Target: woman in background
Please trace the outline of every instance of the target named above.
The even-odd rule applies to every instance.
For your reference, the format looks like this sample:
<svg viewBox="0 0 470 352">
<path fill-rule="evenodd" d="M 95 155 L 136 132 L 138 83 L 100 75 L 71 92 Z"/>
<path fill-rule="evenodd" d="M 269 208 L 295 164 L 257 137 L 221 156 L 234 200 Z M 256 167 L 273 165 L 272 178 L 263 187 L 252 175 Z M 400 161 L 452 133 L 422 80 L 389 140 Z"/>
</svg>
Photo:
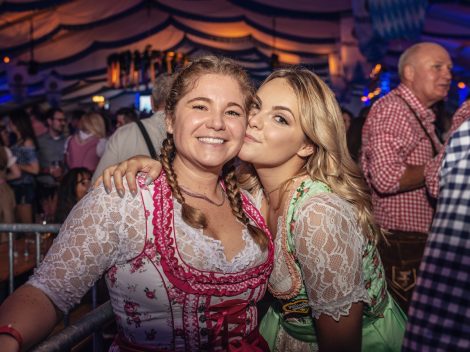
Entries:
<svg viewBox="0 0 470 352">
<path fill-rule="evenodd" d="M 16 110 L 10 114 L 9 127 L 15 137 L 16 141 L 11 147 L 12 154 L 17 158 L 17 163 L 21 171 L 21 176 L 15 180 L 9 181 L 15 194 L 16 202 L 16 220 L 21 223 L 33 223 L 33 207 L 35 200 L 36 193 L 35 188 L 35 177 L 39 172 L 39 164 L 37 156 L 37 151 L 38 147 L 36 138 L 34 133 L 29 115 L 23 110 Z"/>
<path fill-rule="evenodd" d="M 72 209 L 87 193 L 90 187 L 92 173 L 87 168 L 75 168 L 68 171 L 62 179 L 58 190 L 57 209 L 55 217 L 56 223 L 63 223 Z"/>
<path fill-rule="evenodd" d="M 6 181 L 9 181 L 21 177 L 21 171 L 16 163 L 16 158 L 12 153 L 10 149 L 5 145 L 8 140 L 8 135 L 6 127 L 0 122 L 0 196 L 0 223 L 15 223 L 15 210 L 16 202 L 14 193 Z M 6 234 L 0 233 L 0 243 L 6 241 Z"/>
<path fill-rule="evenodd" d="M 67 140 L 65 148 L 65 160 L 67 165 L 70 169 L 80 167 L 84 167 L 93 172 L 96 168 L 100 159 L 104 152 L 106 141 L 105 137 L 106 135 L 105 123 L 103 118 L 99 113 L 91 112 L 82 116 L 79 122 L 79 128 L 77 133 L 76 133 Z"/>
</svg>

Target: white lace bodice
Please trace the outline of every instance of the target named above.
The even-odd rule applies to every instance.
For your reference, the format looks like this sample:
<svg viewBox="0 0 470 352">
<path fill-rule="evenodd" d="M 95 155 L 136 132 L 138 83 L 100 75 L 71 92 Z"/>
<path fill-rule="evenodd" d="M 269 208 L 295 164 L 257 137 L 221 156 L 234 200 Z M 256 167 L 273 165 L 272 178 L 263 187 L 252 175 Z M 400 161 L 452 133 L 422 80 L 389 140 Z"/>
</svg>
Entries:
<svg viewBox="0 0 470 352">
<path fill-rule="evenodd" d="M 279 218 L 275 240 L 274 268 L 269 281 L 271 290 L 275 296 L 285 299 L 290 299 L 299 293 L 299 289 L 292 289 L 296 286 L 304 285 L 312 311 L 312 315 L 317 318 L 322 314 L 328 315 L 339 321 L 340 316 L 348 314 L 352 303 L 360 301 L 369 302 L 369 297 L 364 284 L 363 275 L 362 258 L 364 251 L 365 239 L 357 222 L 357 216 L 352 205 L 333 193 L 319 193 L 306 199 L 297 210 L 294 217 L 296 221 L 288 225 L 284 216 Z M 286 257 L 287 248 L 286 227 L 291 226 L 292 240 L 291 244 L 294 249 L 294 256 L 302 274 L 299 278 L 297 267 L 288 264 Z M 252 199 L 259 209 L 262 199 L 262 192 L 258 192 Z"/>
<path fill-rule="evenodd" d="M 123 264 L 139 255 L 144 248 L 146 232 L 146 216 L 140 196 L 133 197 L 127 189 L 122 200 L 115 191 L 108 195 L 101 186 L 86 195 L 73 209 L 61 228 L 60 233 L 41 264 L 27 283 L 39 288 L 47 294 L 60 310 L 66 312 L 75 305 L 101 275 L 115 264 Z M 266 260 L 267 252 L 262 253 L 245 228 L 243 232 L 245 247 L 230 262 L 226 260 L 222 243 L 203 234 L 202 230 L 190 227 L 181 219 L 181 205 L 174 199 L 175 212 L 174 217 L 178 249 L 183 260 L 189 265 L 200 270 L 219 272 L 237 272 L 254 266 Z"/>
<path fill-rule="evenodd" d="M 365 244 L 365 238 L 357 222 L 357 218 L 353 207 L 349 203 L 332 193 L 320 193 L 306 200 L 298 210 L 297 221 L 292 231 L 295 245 L 295 255 L 300 265 L 303 281 L 306 288 L 313 314 L 317 319 L 322 313 L 331 316 L 338 321 L 341 316 L 348 315 L 352 303 L 360 301 L 369 302 L 369 297 L 364 285 L 362 260 Z"/>
</svg>

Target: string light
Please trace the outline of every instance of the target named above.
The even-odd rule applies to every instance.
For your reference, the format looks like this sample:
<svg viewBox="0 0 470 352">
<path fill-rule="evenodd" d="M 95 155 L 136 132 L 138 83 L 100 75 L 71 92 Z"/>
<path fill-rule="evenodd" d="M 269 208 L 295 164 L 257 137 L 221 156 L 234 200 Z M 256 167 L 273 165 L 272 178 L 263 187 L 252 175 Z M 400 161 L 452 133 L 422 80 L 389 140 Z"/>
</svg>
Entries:
<svg viewBox="0 0 470 352">
<path fill-rule="evenodd" d="M 6 56 L 3 58 L 3 62 L 6 64 L 10 63 L 10 58 L 7 56 Z"/>
</svg>

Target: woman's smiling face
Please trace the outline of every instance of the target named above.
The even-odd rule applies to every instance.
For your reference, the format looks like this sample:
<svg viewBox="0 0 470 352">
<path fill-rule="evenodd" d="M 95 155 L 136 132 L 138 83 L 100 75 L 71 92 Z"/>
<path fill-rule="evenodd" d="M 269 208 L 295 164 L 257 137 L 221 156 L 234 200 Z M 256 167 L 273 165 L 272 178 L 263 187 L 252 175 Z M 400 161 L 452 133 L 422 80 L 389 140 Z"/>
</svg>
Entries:
<svg viewBox="0 0 470 352">
<path fill-rule="evenodd" d="M 204 170 L 217 170 L 237 155 L 243 143 L 247 122 L 247 116 L 244 106 L 245 97 L 238 82 L 233 78 L 227 75 L 217 74 L 204 74 L 198 78 L 195 85 L 180 100 L 176 106 L 173 118 L 167 116 L 167 132 L 172 133 L 177 151 L 176 161 Z"/>
</svg>

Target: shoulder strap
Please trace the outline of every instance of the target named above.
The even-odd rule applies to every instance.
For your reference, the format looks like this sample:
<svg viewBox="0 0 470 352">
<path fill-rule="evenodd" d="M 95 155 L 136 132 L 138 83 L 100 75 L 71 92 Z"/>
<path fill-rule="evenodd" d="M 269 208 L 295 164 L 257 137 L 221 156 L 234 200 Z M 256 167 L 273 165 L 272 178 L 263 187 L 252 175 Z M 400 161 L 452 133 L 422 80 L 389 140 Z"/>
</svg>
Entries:
<svg viewBox="0 0 470 352">
<path fill-rule="evenodd" d="M 137 120 L 136 122 L 143 136 L 150 154 L 150 156 L 154 159 L 158 159 L 156 151 L 151 141 L 150 137 L 143 124 L 140 120 Z"/>
<path fill-rule="evenodd" d="M 397 96 L 405 103 L 408 108 L 412 113 L 415 117 L 426 136 L 430 142 L 433 150 L 433 156 L 435 156 L 439 153 L 438 152 L 435 145 L 433 140 L 424 126 L 421 120 L 416 112 L 410 105 L 402 96 L 398 95 L 395 96 Z"/>
</svg>

